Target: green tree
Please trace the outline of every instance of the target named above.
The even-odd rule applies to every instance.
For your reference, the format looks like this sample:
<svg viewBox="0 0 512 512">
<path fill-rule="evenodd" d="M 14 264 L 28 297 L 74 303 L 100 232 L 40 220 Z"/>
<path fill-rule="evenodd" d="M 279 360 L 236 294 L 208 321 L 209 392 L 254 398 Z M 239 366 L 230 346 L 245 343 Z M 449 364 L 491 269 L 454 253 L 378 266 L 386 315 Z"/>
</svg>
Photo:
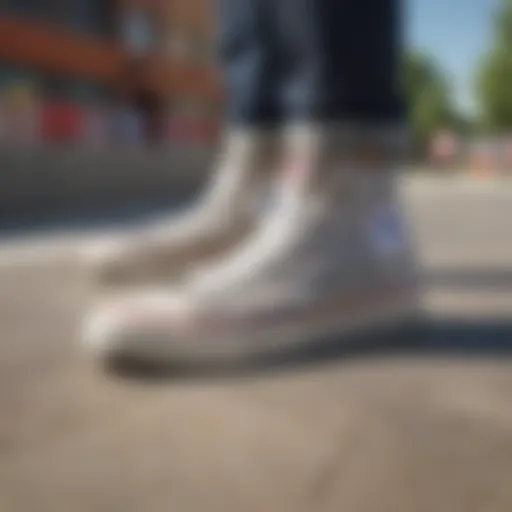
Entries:
<svg viewBox="0 0 512 512">
<path fill-rule="evenodd" d="M 406 55 L 403 70 L 403 85 L 412 129 L 417 149 L 421 151 L 432 136 L 439 130 L 445 128 L 456 128 L 460 123 L 460 118 L 454 108 L 451 99 L 451 92 L 444 74 L 432 57 L 420 52 L 411 52 Z"/>
<path fill-rule="evenodd" d="M 502 0 L 497 10 L 494 24 L 495 28 L 494 39 L 490 51 L 486 53 L 477 72 L 476 83 L 476 95 L 478 100 L 480 113 L 479 117 L 482 128 L 486 131 L 492 133 L 498 133 L 511 130 L 512 126 L 512 0 Z"/>
</svg>

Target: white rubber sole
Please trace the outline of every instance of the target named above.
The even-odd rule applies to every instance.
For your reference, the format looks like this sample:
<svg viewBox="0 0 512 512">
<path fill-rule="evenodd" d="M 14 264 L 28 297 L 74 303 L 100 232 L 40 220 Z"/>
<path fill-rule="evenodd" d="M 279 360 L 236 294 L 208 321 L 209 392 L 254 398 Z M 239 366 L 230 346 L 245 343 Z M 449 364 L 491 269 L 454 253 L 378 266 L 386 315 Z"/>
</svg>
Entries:
<svg viewBox="0 0 512 512">
<path fill-rule="evenodd" d="M 330 303 L 328 309 L 316 308 L 315 315 L 310 315 L 307 311 L 303 311 L 280 321 L 278 317 L 269 322 L 265 320 L 254 322 L 250 325 L 239 324 L 231 327 L 228 322 L 223 328 L 206 328 L 187 333 L 179 329 L 172 329 L 172 325 L 167 329 L 150 333 L 124 333 L 117 338 L 115 332 L 107 343 L 88 345 L 89 350 L 96 358 L 105 360 L 124 359 L 150 365 L 183 364 L 213 364 L 236 363 L 295 350 L 322 342 L 322 340 L 335 338 L 348 343 L 352 340 L 357 340 L 360 335 L 377 334 L 405 326 L 421 317 L 421 309 L 418 305 L 415 292 L 411 290 L 401 290 L 399 293 L 376 297 L 360 297 L 357 304 L 353 302 L 346 302 L 334 309 Z"/>
</svg>

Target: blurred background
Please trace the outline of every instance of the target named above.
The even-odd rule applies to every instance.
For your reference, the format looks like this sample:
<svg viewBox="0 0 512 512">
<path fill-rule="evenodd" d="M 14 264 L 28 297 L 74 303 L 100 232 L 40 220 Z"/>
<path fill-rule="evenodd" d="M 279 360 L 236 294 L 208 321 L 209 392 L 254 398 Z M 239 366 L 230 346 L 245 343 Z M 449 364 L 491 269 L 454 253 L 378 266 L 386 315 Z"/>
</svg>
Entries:
<svg viewBox="0 0 512 512">
<path fill-rule="evenodd" d="M 4 170 L 0 178 L 0 228 L 31 224 L 49 216 L 70 217 L 96 209 L 147 203 L 167 202 L 170 195 L 181 196 L 194 184 L 189 180 L 196 170 L 205 168 L 219 132 L 223 102 L 215 58 L 212 6 L 209 0 L 120 1 L 116 0 L 15 0 L 0 2 L 0 167 Z"/>
<path fill-rule="evenodd" d="M 4 0 L 0 7 L 0 74 L 2 143 L 26 147 L 32 144 L 108 146 L 113 145 L 143 145 L 162 144 L 172 139 L 184 143 L 190 140 L 207 141 L 215 136 L 220 110 L 220 91 L 216 76 L 213 43 L 213 25 L 210 2 L 204 0 L 140 1 L 93 0 Z"/>
<path fill-rule="evenodd" d="M 222 111 L 222 89 L 216 67 L 215 48 L 215 24 L 212 14 L 212 1 L 200 0 L 4 0 L 0 4 L 0 145 L 24 150 L 34 146 L 71 146 L 90 149 L 159 146 L 171 143 L 181 145 L 210 145 L 217 138 Z M 508 0 L 454 0 L 450 2 L 411 0 L 407 2 L 407 42 L 403 80 L 409 104 L 410 118 L 415 135 L 414 163 L 440 169 L 463 170 L 476 173 L 508 173 L 512 165 L 512 138 L 510 131 L 512 120 L 512 64 L 509 57 L 512 40 L 512 8 Z"/>
</svg>

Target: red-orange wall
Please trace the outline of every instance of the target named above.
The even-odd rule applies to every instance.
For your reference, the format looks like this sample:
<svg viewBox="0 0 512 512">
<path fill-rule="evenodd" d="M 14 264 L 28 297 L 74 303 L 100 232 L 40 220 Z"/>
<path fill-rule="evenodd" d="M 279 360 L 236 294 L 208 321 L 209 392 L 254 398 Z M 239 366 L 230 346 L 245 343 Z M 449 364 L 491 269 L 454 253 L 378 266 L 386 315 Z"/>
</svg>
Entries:
<svg viewBox="0 0 512 512">
<path fill-rule="evenodd" d="M 102 82 L 113 82 L 121 76 L 126 56 L 115 44 L 99 41 L 92 38 L 74 35 L 73 33 L 36 23 L 12 19 L 0 18 L 0 59 L 4 61 L 26 65 L 77 76 L 87 77 Z"/>
<path fill-rule="evenodd" d="M 0 60 L 79 77 L 89 78 L 107 84 L 121 84 L 126 78 L 131 57 L 119 46 L 112 42 L 76 34 L 72 32 L 38 23 L 2 17 L 0 21 Z M 145 58 L 140 78 L 149 87 L 162 94 L 187 93 L 216 98 L 220 95 L 219 81 L 212 70 L 198 65 L 172 61 L 167 57 L 155 55 Z"/>
</svg>

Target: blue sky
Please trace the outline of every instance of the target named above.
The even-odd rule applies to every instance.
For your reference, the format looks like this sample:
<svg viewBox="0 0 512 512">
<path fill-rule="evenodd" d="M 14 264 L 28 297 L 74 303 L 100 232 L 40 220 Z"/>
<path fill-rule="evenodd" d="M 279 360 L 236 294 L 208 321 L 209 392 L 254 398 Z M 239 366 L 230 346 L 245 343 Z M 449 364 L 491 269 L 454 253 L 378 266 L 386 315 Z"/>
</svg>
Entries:
<svg viewBox="0 0 512 512">
<path fill-rule="evenodd" d="M 474 69 L 480 58 L 488 47 L 492 39 L 492 15 L 499 0 L 407 0 L 407 30 L 408 42 L 416 47 L 423 48 L 436 57 L 453 80 L 457 103 L 465 109 L 472 110 L 474 105 L 472 94 L 472 84 Z"/>
</svg>

